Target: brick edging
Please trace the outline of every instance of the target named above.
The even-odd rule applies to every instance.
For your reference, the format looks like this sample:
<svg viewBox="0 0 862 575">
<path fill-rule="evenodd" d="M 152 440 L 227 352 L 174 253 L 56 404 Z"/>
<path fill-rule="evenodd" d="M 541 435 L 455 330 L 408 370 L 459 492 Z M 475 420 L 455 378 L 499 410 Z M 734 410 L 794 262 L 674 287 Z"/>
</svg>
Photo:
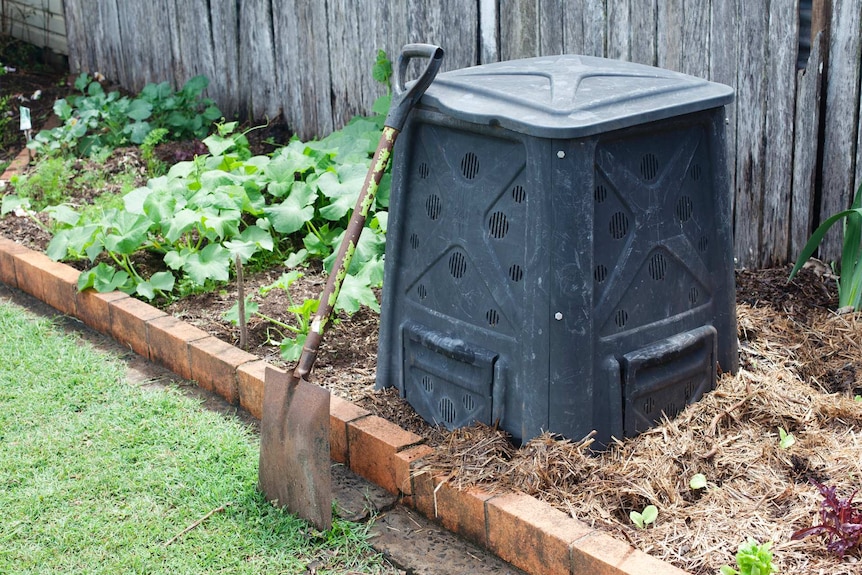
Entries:
<svg viewBox="0 0 862 575">
<path fill-rule="evenodd" d="M 458 490 L 443 478 L 415 472 L 419 461 L 433 451 L 422 438 L 343 399 L 333 396 L 330 411 L 332 460 L 347 464 L 353 471 L 394 494 L 401 494 L 403 502 L 449 529 L 486 548 L 513 565 L 534 575 L 686 575 L 683 571 L 587 525 L 530 496 L 514 493 L 492 494 L 479 489 Z M 266 362 L 124 293 L 77 292 L 77 270 L 0 236 L 0 282 L 28 293 L 63 313 L 80 319 L 88 326 L 119 341 L 141 355 L 214 392 L 260 419 Z"/>
</svg>

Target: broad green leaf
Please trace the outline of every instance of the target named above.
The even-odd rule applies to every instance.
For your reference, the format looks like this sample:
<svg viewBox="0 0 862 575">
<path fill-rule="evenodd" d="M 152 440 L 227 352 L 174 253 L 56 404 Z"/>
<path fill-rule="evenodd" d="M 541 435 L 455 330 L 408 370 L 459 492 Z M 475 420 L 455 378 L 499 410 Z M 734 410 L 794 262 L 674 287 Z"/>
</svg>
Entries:
<svg viewBox="0 0 862 575">
<path fill-rule="evenodd" d="M 59 99 L 54 103 L 53 109 L 54 113 L 58 116 L 61 121 L 65 122 L 70 119 L 72 114 L 73 110 L 72 106 L 68 103 L 66 99 Z"/>
<path fill-rule="evenodd" d="M 224 246 L 230 251 L 232 257 L 240 256 L 243 262 L 247 262 L 251 257 L 255 253 L 260 249 L 268 251 L 272 251 L 274 244 L 272 237 L 267 231 L 262 229 L 257 226 L 249 226 L 241 233 L 237 239 L 224 242 Z"/>
<path fill-rule="evenodd" d="M 251 299 L 254 296 L 250 294 L 245 297 L 245 321 L 248 322 L 252 315 L 259 311 L 259 304 Z M 223 319 L 228 321 L 235 325 L 239 325 L 239 306 L 237 302 L 228 310 L 222 314 Z"/>
<path fill-rule="evenodd" d="M 297 175 L 302 175 L 311 170 L 316 166 L 317 160 L 306 153 L 307 145 L 294 138 L 287 145 L 276 152 L 265 169 L 266 175 L 274 182 L 292 183 L 296 181 Z"/>
<path fill-rule="evenodd" d="M 101 293 L 105 293 L 129 287 L 128 281 L 130 280 L 128 273 L 122 270 L 118 271 L 111 266 L 101 262 L 99 265 L 79 275 L 78 282 L 78 288 L 80 292 L 88 288 L 92 288 Z"/>
<path fill-rule="evenodd" d="M 172 291 L 175 283 L 175 277 L 169 272 L 157 272 L 151 276 L 149 280 L 139 283 L 136 288 L 136 292 L 146 298 L 152 300 L 155 296 L 157 291 L 168 293 Z"/>
<path fill-rule="evenodd" d="M 30 202 L 28 198 L 23 198 L 13 194 L 7 194 L 2 197 L 2 201 L 0 201 L 0 216 L 3 216 L 20 208 L 23 209 L 30 209 Z"/>
<path fill-rule="evenodd" d="M 366 264 L 382 257 L 385 250 L 385 236 L 366 226 L 363 230 L 358 243 L 355 249 L 348 268 L 348 273 L 354 274 L 358 274 Z M 324 260 L 324 267 L 327 273 L 331 273 L 337 253 L 337 249 L 328 256 Z M 338 248 L 343 241 L 345 232 L 343 232 L 333 239 L 332 246 Z"/>
<path fill-rule="evenodd" d="M 312 219 L 314 215 L 313 203 L 317 197 L 315 192 L 309 185 L 299 181 L 293 188 L 289 196 L 284 199 L 281 203 L 272 205 L 263 210 L 275 231 L 284 234 L 291 234 L 301 229 L 304 224 Z"/>
<path fill-rule="evenodd" d="M 319 190 L 322 195 L 329 199 L 330 204 L 320 209 L 320 215 L 326 219 L 336 221 L 342 218 L 354 207 L 368 172 L 367 166 L 359 164 L 344 165 L 339 169 L 337 174 L 333 171 L 328 171 L 320 175 L 314 182 L 315 187 Z"/>
<path fill-rule="evenodd" d="M 163 260 L 170 269 L 179 270 L 185 265 L 187 258 L 194 252 L 186 247 L 181 250 L 172 250 L 167 252 L 164 257 Z"/>
<path fill-rule="evenodd" d="M 643 520 L 645 524 L 649 524 L 654 523 L 658 516 L 658 510 L 656 506 L 652 505 L 647 505 L 644 509 L 642 513 Z"/>
<path fill-rule="evenodd" d="M 337 244 L 344 232 L 343 228 L 337 227 L 330 229 L 328 222 L 316 230 L 307 234 L 303 239 L 303 243 L 310 254 L 316 256 L 329 256 L 333 250 L 333 246 L 337 246 Z"/>
<path fill-rule="evenodd" d="M 128 134 L 129 141 L 135 144 L 139 145 L 143 143 L 147 135 L 152 131 L 152 127 L 147 121 L 138 121 L 126 126 L 124 132 Z"/>
<path fill-rule="evenodd" d="M 126 111 L 126 115 L 131 119 L 137 121 L 142 121 L 147 119 L 152 115 L 153 107 L 151 103 L 141 99 L 136 99 L 131 101 L 127 110 Z"/>
<path fill-rule="evenodd" d="M 46 213 L 57 222 L 63 224 L 70 226 L 75 226 L 81 218 L 81 214 L 65 203 L 53 206 L 49 206 L 43 210 Z"/>
<path fill-rule="evenodd" d="M 283 264 L 289 268 L 294 268 L 303 265 L 307 261 L 308 257 L 308 250 L 304 248 L 290 254 Z"/>
<path fill-rule="evenodd" d="M 284 273 L 276 280 L 272 283 L 259 288 L 259 293 L 263 296 L 265 296 L 274 289 L 280 289 L 288 292 L 290 286 L 296 281 L 304 276 L 304 274 L 296 270 L 291 270 Z"/>
<path fill-rule="evenodd" d="M 212 156 L 223 156 L 228 151 L 236 145 L 233 139 L 229 137 L 224 137 L 214 134 L 202 140 L 207 147 Z"/>
<path fill-rule="evenodd" d="M 220 245 L 214 243 L 208 245 L 198 252 L 191 253 L 186 259 L 183 269 L 196 284 L 203 285 L 207 279 L 212 279 L 218 281 L 227 281 L 229 277 L 229 268 L 231 260 L 229 251 Z"/>
<path fill-rule="evenodd" d="M 113 233 L 107 233 L 103 240 L 105 248 L 114 253 L 130 255 L 139 249 L 146 240 L 151 222 L 146 216 L 138 215 L 123 211 L 115 211 L 111 220 Z"/>
<path fill-rule="evenodd" d="M 308 334 L 297 334 L 295 339 L 286 338 L 280 342 L 280 352 L 283 359 L 289 362 L 294 362 L 298 360 L 302 353 L 302 349 Z"/>
<path fill-rule="evenodd" d="M 187 178 L 195 171 L 196 167 L 195 162 L 191 161 L 183 161 L 175 164 L 169 169 L 166 175 L 168 179 L 179 178 Z"/>
<path fill-rule="evenodd" d="M 348 274 L 345 277 L 337 298 L 336 305 L 336 309 L 342 310 L 351 315 L 355 314 L 363 304 L 379 314 L 380 307 L 375 295 L 365 279 Z"/>
<path fill-rule="evenodd" d="M 195 211 L 188 209 L 182 209 L 174 215 L 170 222 L 169 228 L 165 236 L 171 243 L 176 243 L 182 235 L 199 225 L 201 220 L 201 214 Z"/>
<path fill-rule="evenodd" d="M 147 187 L 139 187 L 123 196 L 123 203 L 126 211 L 133 214 L 142 215 L 146 213 L 144 206 L 146 200 L 153 192 L 153 190 Z"/>
<path fill-rule="evenodd" d="M 701 473 L 696 473 L 690 480 L 689 485 L 690 489 L 694 490 L 698 490 L 703 489 L 707 486 L 707 479 L 705 475 Z"/>
</svg>

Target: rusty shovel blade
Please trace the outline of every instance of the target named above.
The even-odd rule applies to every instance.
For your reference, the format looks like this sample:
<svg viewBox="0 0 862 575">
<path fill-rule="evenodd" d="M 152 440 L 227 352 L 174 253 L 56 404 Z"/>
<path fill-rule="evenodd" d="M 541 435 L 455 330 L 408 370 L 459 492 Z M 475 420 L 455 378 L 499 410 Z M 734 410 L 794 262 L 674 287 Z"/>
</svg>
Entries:
<svg viewBox="0 0 862 575">
<path fill-rule="evenodd" d="M 330 394 L 328 390 L 271 367 L 267 367 L 265 377 L 263 412 L 261 423 L 261 447 L 259 463 L 259 485 L 266 498 L 279 507 L 285 507 L 321 530 L 330 530 L 332 522 L 332 495 L 330 465 Z"/>
</svg>

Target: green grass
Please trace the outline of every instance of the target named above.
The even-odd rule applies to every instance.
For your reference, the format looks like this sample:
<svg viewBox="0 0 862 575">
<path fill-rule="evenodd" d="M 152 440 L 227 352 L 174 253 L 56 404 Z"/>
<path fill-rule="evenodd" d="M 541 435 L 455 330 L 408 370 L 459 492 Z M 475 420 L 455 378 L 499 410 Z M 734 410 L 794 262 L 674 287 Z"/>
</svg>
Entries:
<svg viewBox="0 0 862 575">
<path fill-rule="evenodd" d="M 337 520 L 331 532 L 319 533 L 305 523 L 268 505 L 256 489 L 258 448 L 254 435 L 240 423 L 201 409 L 198 403 L 173 390 L 143 390 L 124 382 L 124 367 L 117 359 L 97 351 L 75 337 L 60 332 L 49 321 L 31 316 L 16 306 L 0 301 L 0 554 L 0 574 L 47 573 L 171 573 L 303 573 L 309 562 L 319 561 L 318 573 L 377 572 L 384 570 L 383 561 L 366 543 L 367 526 Z M 211 511 L 226 506 L 168 545 L 170 540 Z"/>
</svg>

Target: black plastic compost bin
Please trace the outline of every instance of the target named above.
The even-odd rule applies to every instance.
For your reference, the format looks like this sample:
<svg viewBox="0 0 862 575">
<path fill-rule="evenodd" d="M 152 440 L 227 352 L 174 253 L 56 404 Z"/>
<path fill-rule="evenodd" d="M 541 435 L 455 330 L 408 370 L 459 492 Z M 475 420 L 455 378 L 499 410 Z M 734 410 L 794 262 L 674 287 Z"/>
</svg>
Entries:
<svg viewBox="0 0 862 575">
<path fill-rule="evenodd" d="M 599 443 L 644 431 L 666 414 L 670 417 L 714 387 L 717 369 L 733 372 L 738 368 L 731 231 L 731 194 L 725 157 L 724 106 L 733 100 L 731 88 L 686 75 L 630 63 L 580 56 L 554 56 L 491 64 L 439 74 L 411 115 L 395 150 L 378 358 L 377 387 L 395 386 L 425 420 L 452 428 L 477 422 L 498 423 L 517 440 L 527 440 L 547 430 L 576 440 L 596 429 Z"/>
</svg>

